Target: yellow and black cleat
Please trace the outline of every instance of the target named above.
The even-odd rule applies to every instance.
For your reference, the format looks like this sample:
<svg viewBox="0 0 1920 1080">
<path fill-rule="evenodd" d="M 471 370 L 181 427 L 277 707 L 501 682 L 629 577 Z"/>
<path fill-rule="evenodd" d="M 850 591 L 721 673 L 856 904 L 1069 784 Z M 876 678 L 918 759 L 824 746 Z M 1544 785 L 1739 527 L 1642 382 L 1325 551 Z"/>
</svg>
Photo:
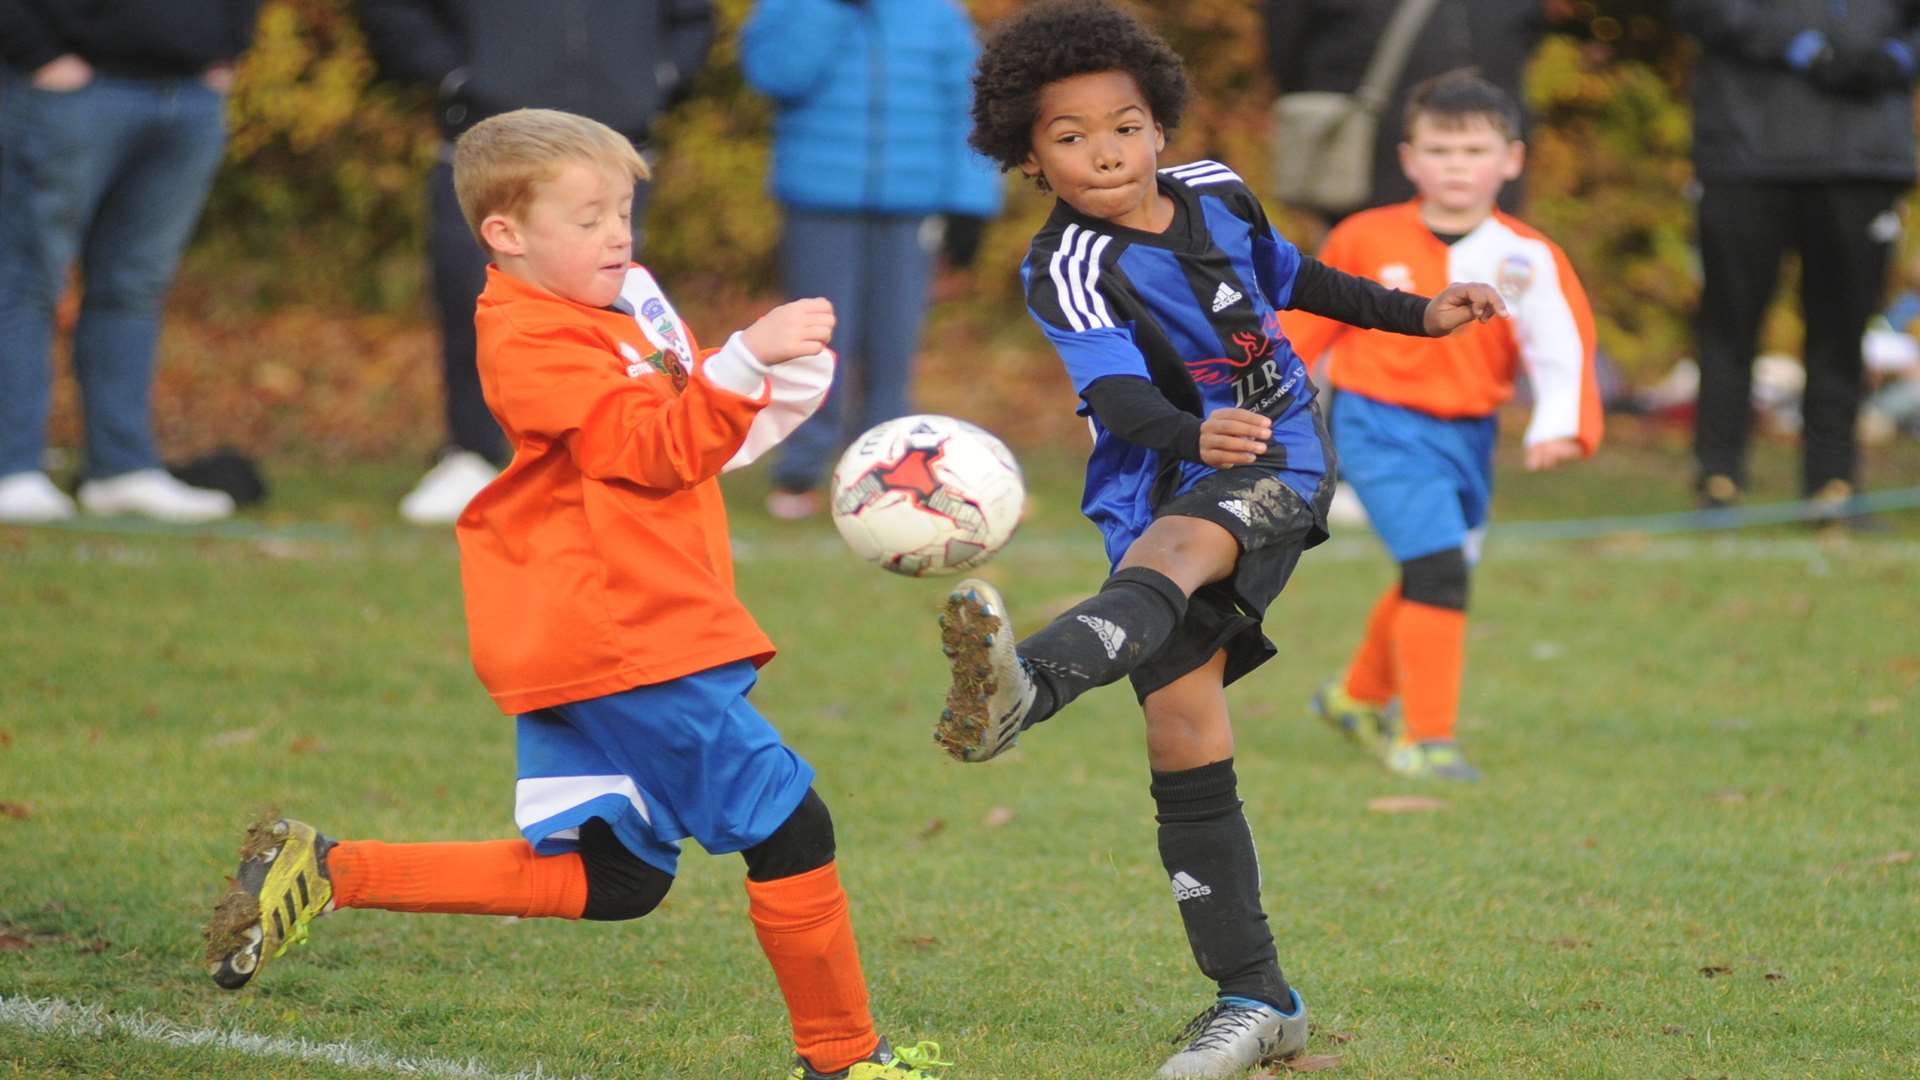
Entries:
<svg viewBox="0 0 1920 1080">
<path fill-rule="evenodd" d="M 926 1041 L 894 1050 L 883 1036 L 874 1053 L 839 1072 L 821 1073 L 814 1070 L 802 1059 L 796 1058 L 787 1080 L 938 1080 L 937 1074 L 929 1070 L 951 1067 L 952 1063 L 939 1060 L 940 1048 L 938 1043 Z"/>
<path fill-rule="evenodd" d="M 226 989 L 240 989 L 269 961 L 283 955 L 290 945 L 306 941 L 308 923 L 332 909 L 333 889 L 325 867 L 326 852 L 334 844 L 307 824 L 269 814 L 251 824 L 241 847 L 241 863 L 231 886 L 215 906 L 213 916 L 204 930 L 207 964 L 216 983 Z"/>
</svg>

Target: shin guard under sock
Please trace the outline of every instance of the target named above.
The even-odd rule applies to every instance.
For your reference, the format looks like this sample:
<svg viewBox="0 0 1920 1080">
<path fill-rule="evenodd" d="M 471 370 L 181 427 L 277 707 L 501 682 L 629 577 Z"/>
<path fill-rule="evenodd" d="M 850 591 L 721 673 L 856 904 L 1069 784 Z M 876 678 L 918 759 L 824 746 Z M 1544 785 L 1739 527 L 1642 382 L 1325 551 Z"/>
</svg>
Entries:
<svg viewBox="0 0 1920 1080">
<path fill-rule="evenodd" d="M 868 1006 L 868 997 L 844 892 L 838 880 L 835 862 L 804 873 L 768 881 L 746 880 L 751 916 L 759 942 L 771 965 L 787 1005 L 798 1053 L 818 1072 L 835 1072 L 872 1053 L 878 1042 Z"/>
<path fill-rule="evenodd" d="M 1016 652 L 1027 665 L 1037 687 L 1036 700 L 1025 721 L 1027 727 L 1055 713 L 1087 690 L 1116 681 L 1153 656 L 1171 635 L 1187 612 L 1188 598 L 1175 581 L 1156 571 L 1141 566 L 1118 570 L 1102 585 L 1101 590 L 1018 643 Z"/>
<path fill-rule="evenodd" d="M 420 912 L 580 918 L 587 899 L 587 879 L 580 854 L 536 855 L 525 839 L 478 842 L 418 843 L 386 843 L 378 841 L 340 841 L 328 850 L 327 864 L 336 906 Z"/>
<path fill-rule="evenodd" d="M 1411 741 L 1450 740 L 1454 738 L 1463 676 L 1467 621 L 1466 612 L 1403 600 L 1394 621 L 1394 642 L 1406 736 Z"/>
<path fill-rule="evenodd" d="M 1221 994 L 1253 998 L 1286 1012 L 1292 1009 L 1291 992 L 1278 963 L 1276 947 L 1260 899 L 1259 868 L 1253 840 L 1236 792 L 1236 779 L 1231 758 L 1194 769 L 1152 773 L 1151 791 L 1156 802 L 1159 848 L 1196 962 L 1203 973 L 1218 984 Z"/>
<path fill-rule="evenodd" d="M 1344 684 L 1345 692 L 1356 701 L 1384 707 L 1397 694 L 1392 629 L 1401 600 L 1401 589 L 1397 582 L 1382 594 L 1371 611 L 1362 640 L 1349 664 Z"/>
</svg>

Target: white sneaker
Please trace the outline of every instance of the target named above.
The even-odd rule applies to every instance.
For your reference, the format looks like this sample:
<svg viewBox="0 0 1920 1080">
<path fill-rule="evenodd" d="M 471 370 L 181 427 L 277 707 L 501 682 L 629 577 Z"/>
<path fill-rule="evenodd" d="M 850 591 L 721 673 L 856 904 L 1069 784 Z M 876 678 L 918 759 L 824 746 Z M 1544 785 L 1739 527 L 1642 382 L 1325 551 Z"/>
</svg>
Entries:
<svg viewBox="0 0 1920 1080">
<path fill-rule="evenodd" d="M 455 522 L 470 500 L 499 474 L 483 456 L 470 451 L 458 451 L 449 454 L 424 475 L 411 492 L 404 497 L 399 508 L 400 515 L 408 522 L 419 525 L 451 524 Z"/>
<path fill-rule="evenodd" d="M 78 488 L 78 502 L 83 509 L 93 515 L 137 515 L 172 523 L 198 523 L 230 517 L 236 508 L 233 499 L 225 492 L 191 487 L 160 468 L 148 468 L 85 482 Z"/>
<path fill-rule="evenodd" d="M 997 590 L 980 579 L 967 579 L 951 589 L 940 621 L 943 650 L 951 662 L 952 682 L 934 738 L 952 757 L 965 762 L 984 762 L 1013 747 L 1036 698 L 1036 686 L 1015 652 L 1014 632 L 1004 602 Z"/>
<path fill-rule="evenodd" d="M 1156 1080 L 1222 1080 L 1242 1077 L 1251 1066 L 1295 1056 L 1306 1048 L 1309 1031 L 1307 1012 L 1296 990 L 1293 997 L 1294 1011 L 1286 1015 L 1262 1003 L 1240 998 L 1220 1000 L 1198 1015 L 1176 1041 L 1188 1040 L 1184 1048 L 1168 1059 L 1156 1075 Z"/>
<path fill-rule="evenodd" d="M 0 477 L 0 522 L 20 524 L 41 523 L 67 519 L 76 515 L 75 502 L 54 484 L 45 472 L 27 471 Z"/>
</svg>

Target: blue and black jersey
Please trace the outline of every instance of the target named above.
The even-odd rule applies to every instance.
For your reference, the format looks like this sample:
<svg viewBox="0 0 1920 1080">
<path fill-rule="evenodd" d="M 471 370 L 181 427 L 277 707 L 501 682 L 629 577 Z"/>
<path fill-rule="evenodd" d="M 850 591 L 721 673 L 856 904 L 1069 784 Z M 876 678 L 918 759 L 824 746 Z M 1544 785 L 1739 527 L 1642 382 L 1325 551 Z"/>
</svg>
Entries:
<svg viewBox="0 0 1920 1080">
<path fill-rule="evenodd" d="M 1234 172 L 1218 162 L 1201 161 L 1160 171 L 1159 185 L 1176 207 L 1171 225 L 1159 235 L 1117 225 L 1078 212 L 1062 199 L 1033 241 L 1021 271 L 1030 312 L 1061 356 L 1095 434 L 1081 509 L 1103 532 L 1109 557 L 1116 562 L 1151 522 L 1155 509 L 1215 470 L 1199 461 L 1198 434 L 1202 417 L 1229 406 L 1271 417 L 1273 434 L 1257 466 L 1271 470 L 1310 504 L 1333 462 L 1311 380 L 1280 328 L 1275 310 L 1296 307 L 1360 325 L 1420 335 L 1427 298 L 1396 292 L 1324 267 L 1273 231 L 1258 200 Z"/>
</svg>

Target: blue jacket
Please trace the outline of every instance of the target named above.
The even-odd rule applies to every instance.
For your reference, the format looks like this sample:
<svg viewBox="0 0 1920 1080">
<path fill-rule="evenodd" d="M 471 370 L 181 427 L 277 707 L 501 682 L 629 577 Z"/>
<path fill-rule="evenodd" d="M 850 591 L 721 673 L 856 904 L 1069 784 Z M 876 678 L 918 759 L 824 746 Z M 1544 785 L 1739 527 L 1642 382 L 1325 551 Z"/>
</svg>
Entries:
<svg viewBox="0 0 1920 1080">
<path fill-rule="evenodd" d="M 970 125 L 970 79 L 979 48 L 968 15 L 953 0 L 760 0 L 740 33 L 740 65 L 749 83 L 777 104 L 772 191 L 783 204 L 797 209 L 911 214 L 950 212 L 987 216 L 998 211 L 1002 194 L 999 170 L 965 145 Z"/>
</svg>

